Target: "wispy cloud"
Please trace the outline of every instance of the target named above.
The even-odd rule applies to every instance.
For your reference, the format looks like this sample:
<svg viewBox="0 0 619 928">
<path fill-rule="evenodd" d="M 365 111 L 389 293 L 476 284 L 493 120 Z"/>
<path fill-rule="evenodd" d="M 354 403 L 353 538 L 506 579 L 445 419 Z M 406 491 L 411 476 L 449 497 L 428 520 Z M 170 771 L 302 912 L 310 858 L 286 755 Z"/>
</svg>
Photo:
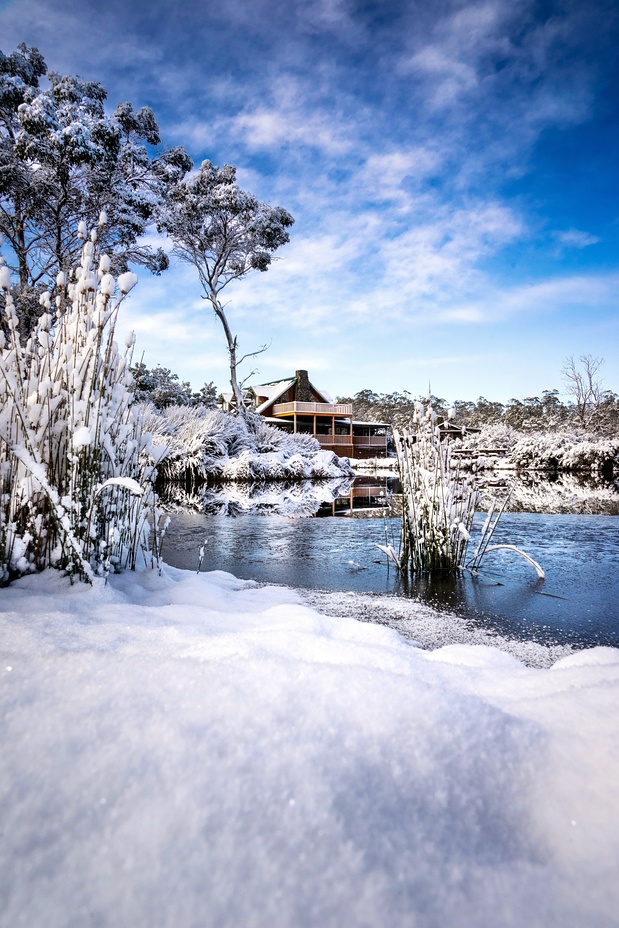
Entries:
<svg viewBox="0 0 619 928">
<path fill-rule="evenodd" d="M 554 233 L 558 242 L 567 247 L 581 249 L 599 243 L 600 239 L 596 236 L 581 230 L 575 229 L 570 229 Z"/>
</svg>

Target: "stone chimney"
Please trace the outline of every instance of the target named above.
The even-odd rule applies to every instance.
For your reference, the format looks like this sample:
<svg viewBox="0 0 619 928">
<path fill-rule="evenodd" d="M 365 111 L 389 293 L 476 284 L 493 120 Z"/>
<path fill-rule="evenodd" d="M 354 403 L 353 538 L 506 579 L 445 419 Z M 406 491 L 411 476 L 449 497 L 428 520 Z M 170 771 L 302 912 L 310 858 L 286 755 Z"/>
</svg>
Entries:
<svg viewBox="0 0 619 928">
<path fill-rule="evenodd" d="M 296 382 L 296 402 L 312 402 L 312 398 L 308 374 L 307 370 L 298 370 L 295 372 Z"/>
</svg>

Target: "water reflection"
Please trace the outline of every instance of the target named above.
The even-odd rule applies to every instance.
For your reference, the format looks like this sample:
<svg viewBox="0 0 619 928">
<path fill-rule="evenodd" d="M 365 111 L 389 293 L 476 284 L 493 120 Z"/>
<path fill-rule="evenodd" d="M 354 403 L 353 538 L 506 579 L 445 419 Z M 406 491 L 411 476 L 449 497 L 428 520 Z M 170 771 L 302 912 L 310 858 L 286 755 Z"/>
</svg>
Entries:
<svg viewBox="0 0 619 928">
<path fill-rule="evenodd" d="M 252 483 L 232 483 L 215 486 L 201 485 L 166 484 L 161 491 L 162 502 L 169 507 L 179 510 L 234 516 L 250 512 L 259 515 L 282 515 L 291 518 L 346 516 L 383 516 L 388 508 L 395 516 L 399 511 L 400 482 L 395 476 L 364 476 L 318 481 Z M 508 511 L 522 512 L 619 515 L 619 481 L 610 481 L 595 475 L 549 474 L 503 474 L 496 472 L 480 474 L 480 482 L 485 499 L 510 493 Z"/>
<path fill-rule="evenodd" d="M 522 512 L 619 515 L 619 481 L 612 481 L 595 474 L 575 474 L 559 473 L 555 474 L 527 472 L 502 477 L 495 473 L 494 478 L 485 474 L 483 478 L 487 491 L 492 492 L 493 487 L 502 486 L 510 490 L 509 511 Z"/>
<path fill-rule="evenodd" d="M 247 483 L 232 483 L 213 486 L 205 484 L 188 488 L 182 484 L 167 483 L 161 491 L 162 502 L 169 508 L 206 514 L 217 514 L 229 516 L 238 516 L 245 513 L 252 513 L 256 515 L 282 515 L 291 518 L 303 518 L 313 516 L 323 507 L 332 507 L 337 499 L 350 493 L 353 481 L 349 477 L 322 481 L 310 480 L 294 482 L 278 481 L 257 484 Z"/>
<path fill-rule="evenodd" d="M 369 477 L 343 478 L 322 481 L 310 480 L 294 482 L 278 481 L 257 484 L 247 483 L 232 483 L 213 486 L 205 484 L 189 487 L 182 484 L 168 483 L 161 490 L 161 501 L 170 509 L 231 516 L 238 516 L 244 513 L 252 513 L 256 515 L 281 515 L 290 518 L 304 518 L 312 516 L 341 516 L 377 513 L 381 515 L 392 494 L 399 492 L 399 481 L 393 477 L 381 478 Z"/>
</svg>

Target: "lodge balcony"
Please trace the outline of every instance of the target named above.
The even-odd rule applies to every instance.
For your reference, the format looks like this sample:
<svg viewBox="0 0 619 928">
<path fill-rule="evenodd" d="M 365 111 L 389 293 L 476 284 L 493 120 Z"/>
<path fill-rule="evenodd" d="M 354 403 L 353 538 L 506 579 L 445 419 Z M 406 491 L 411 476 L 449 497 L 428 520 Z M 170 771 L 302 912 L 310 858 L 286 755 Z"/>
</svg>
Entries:
<svg viewBox="0 0 619 928">
<path fill-rule="evenodd" d="M 353 404 L 291 401 L 277 404 L 273 408 L 272 415 L 278 426 L 293 431 L 304 434 L 312 434 L 325 450 L 330 450 L 339 456 L 359 458 L 382 457 L 386 456 L 388 443 L 387 427 L 379 424 L 353 422 Z"/>
<path fill-rule="evenodd" d="M 352 417 L 353 411 L 352 404 L 323 403 L 294 401 L 285 403 L 277 404 L 273 407 L 273 416 L 302 415 L 319 415 Z"/>
<path fill-rule="evenodd" d="M 316 434 L 315 436 L 323 447 L 328 448 L 334 445 L 341 445 L 346 444 L 356 447 L 372 447 L 385 449 L 387 446 L 387 436 L 359 436 L 355 435 L 351 436 L 343 434 L 332 435 Z"/>
</svg>

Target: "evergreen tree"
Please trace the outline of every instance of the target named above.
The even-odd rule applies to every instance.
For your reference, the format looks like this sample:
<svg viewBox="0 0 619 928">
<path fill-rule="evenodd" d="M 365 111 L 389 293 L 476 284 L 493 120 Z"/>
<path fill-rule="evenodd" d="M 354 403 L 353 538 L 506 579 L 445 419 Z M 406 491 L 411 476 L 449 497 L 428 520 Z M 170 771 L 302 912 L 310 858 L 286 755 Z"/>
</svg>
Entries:
<svg viewBox="0 0 619 928">
<path fill-rule="evenodd" d="M 112 257 L 112 272 L 124 272 L 130 263 L 142 265 L 158 274 L 169 265 L 166 253 L 138 241 L 163 206 L 170 187 L 180 181 L 193 164 L 183 147 L 157 152 L 160 141 L 158 126 L 151 110 L 147 106 L 136 112 L 128 101 L 119 105 L 110 117 L 105 112 L 106 90 L 97 82 L 48 73 L 49 87 L 43 91 L 38 84 L 47 69 L 39 51 L 22 43 L 10 56 L 0 52 L 0 233 L 6 241 L 5 259 L 19 277 L 18 307 L 22 325 L 27 329 L 38 312 L 38 297 L 60 271 L 68 271 L 78 259 L 75 230 L 82 220 L 88 228 L 95 226 L 102 210 L 108 219 L 100 230 L 99 247 Z"/>
</svg>

